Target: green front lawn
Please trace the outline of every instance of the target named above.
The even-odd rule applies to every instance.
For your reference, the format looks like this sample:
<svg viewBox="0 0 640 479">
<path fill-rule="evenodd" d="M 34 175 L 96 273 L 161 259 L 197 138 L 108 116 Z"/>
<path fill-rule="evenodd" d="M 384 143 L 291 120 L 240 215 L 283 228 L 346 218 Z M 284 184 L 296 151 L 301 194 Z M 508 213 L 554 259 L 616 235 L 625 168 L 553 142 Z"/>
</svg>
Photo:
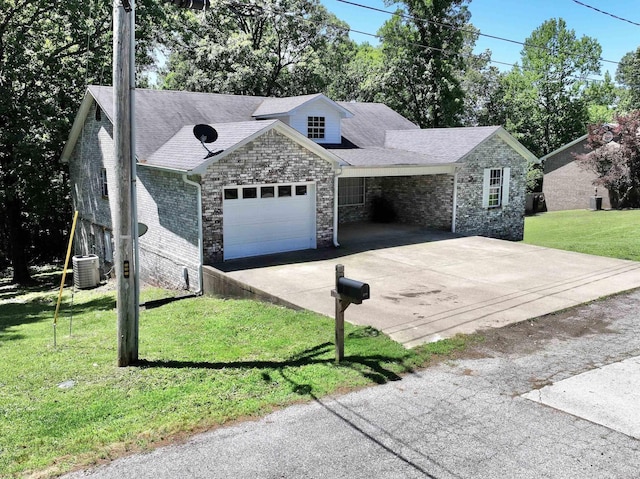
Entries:
<svg viewBox="0 0 640 479">
<path fill-rule="evenodd" d="M 225 300 L 207 297 L 185 299 L 140 312 L 140 366 L 116 368 L 116 312 L 113 292 L 76 292 L 71 308 L 71 292 L 67 290 L 58 326 L 57 347 L 53 346 L 52 321 L 58 292 L 52 290 L 20 294 L 0 282 L 0 467 L 0 477 L 22 477 L 35 470 L 42 478 L 132 451 L 143 450 L 170 439 L 240 419 L 262 415 L 281 407 L 334 393 L 398 379 L 399 375 L 428 363 L 433 354 L 445 355 L 464 347 L 467 337 L 461 337 L 409 351 L 372 328 L 345 325 L 345 361 L 338 366 L 334 363 L 333 320 L 314 313 L 296 311 L 252 301 Z M 166 290 L 143 290 L 143 300 L 167 295 Z"/>
<path fill-rule="evenodd" d="M 640 210 L 610 210 L 604 211 L 572 210 L 566 211 L 549 212 L 525 218 L 525 226 L 524 243 L 603 256 L 640 261 Z"/>
</svg>

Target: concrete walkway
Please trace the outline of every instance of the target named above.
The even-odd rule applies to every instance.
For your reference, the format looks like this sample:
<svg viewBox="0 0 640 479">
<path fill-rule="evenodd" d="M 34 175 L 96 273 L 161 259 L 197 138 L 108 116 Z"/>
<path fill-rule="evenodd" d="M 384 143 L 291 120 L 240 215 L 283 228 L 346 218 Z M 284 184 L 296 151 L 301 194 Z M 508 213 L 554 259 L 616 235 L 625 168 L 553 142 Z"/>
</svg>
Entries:
<svg viewBox="0 0 640 479">
<path fill-rule="evenodd" d="M 640 263 L 588 255 L 481 237 L 457 237 L 451 234 L 405 228 L 390 236 L 379 226 L 372 225 L 365 233 L 366 240 L 362 240 L 362 231 L 346 230 L 343 247 L 333 253 L 319 250 L 223 264 L 228 276 L 294 304 L 330 316 L 334 316 L 334 301 L 330 294 L 335 282 L 335 264 L 345 264 L 345 276 L 371 284 L 371 299 L 358 306 L 350 306 L 345 315 L 346 320 L 356 324 L 373 326 L 408 347 L 490 327 L 498 327 L 557 311 L 615 293 L 640 287 Z"/>
<path fill-rule="evenodd" d="M 620 398 L 596 408 L 590 398 L 594 391 L 616 390 L 621 381 L 636 382 L 630 389 L 638 391 L 640 375 L 640 336 L 638 330 L 640 295 L 639 291 L 577 308 L 573 311 L 538 321 L 535 328 L 525 323 L 516 336 L 491 343 L 495 347 L 479 346 L 468 359 L 452 361 L 409 375 L 401 380 L 336 398 L 317 399 L 309 404 L 290 407 L 253 422 L 246 422 L 193 437 L 187 443 L 159 449 L 150 453 L 125 458 L 95 470 L 68 475 L 67 479 L 89 477 L 96 479 L 138 479 L 209 478 L 224 479 L 329 478 L 370 479 L 374 478 L 489 479 L 628 479 L 637 478 L 640 467 L 640 441 L 615 425 L 625 423 L 623 415 L 616 420 L 602 419 L 620 410 L 640 418 L 640 401 L 629 394 L 627 405 L 619 408 Z M 590 416 L 582 418 L 582 411 L 568 410 L 567 400 L 548 406 L 531 399 L 547 396 L 543 384 L 566 390 L 578 403 L 592 403 Z M 571 383 L 570 378 L 586 378 L 590 386 L 581 394 Z M 562 321 L 573 330 L 568 333 L 554 327 Z"/>
</svg>

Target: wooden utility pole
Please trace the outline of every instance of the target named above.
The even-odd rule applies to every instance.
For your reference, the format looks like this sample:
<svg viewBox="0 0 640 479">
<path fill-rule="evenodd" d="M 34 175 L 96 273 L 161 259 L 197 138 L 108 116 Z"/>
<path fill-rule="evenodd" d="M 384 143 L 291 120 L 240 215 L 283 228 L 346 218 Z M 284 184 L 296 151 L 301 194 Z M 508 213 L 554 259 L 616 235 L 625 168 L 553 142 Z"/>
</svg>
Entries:
<svg viewBox="0 0 640 479">
<path fill-rule="evenodd" d="M 114 233 L 116 245 L 115 266 L 117 285 L 118 349 L 118 366 L 128 366 L 138 360 L 138 282 L 135 250 L 137 245 L 136 228 L 137 224 L 136 213 L 133 209 L 135 202 L 135 158 L 132 139 L 133 125 L 132 110 L 133 106 L 134 70 L 133 60 L 134 0 L 114 0 L 113 7 L 114 29 L 113 52 L 114 122 L 113 138 L 114 142 L 115 178 L 115 196 Z"/>
</svg>

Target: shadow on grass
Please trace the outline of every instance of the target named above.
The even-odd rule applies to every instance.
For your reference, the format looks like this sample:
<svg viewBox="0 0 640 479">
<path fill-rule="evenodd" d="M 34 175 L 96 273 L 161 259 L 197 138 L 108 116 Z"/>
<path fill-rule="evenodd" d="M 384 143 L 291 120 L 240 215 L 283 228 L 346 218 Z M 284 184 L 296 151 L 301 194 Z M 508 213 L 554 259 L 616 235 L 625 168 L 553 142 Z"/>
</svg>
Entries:
<svg viewBox="0 0 640 479">
<path fill-rule="evenodd" d="M 321 358 L 317 356 L 325 355 L 333 350 L 333 343 L 326 342 L 302 352 L 282 361 L 242 361 L 220 362 L 168 361 L 156 361 L 140 360 L 137 365 L 144 368 L 191 368 L 214 369 L 241 368 L 275 370 L 291 387 L 293 392 L 302 396 L 307 396 L 364 438 L 427 478 L 436 479 L 425 467 L 408 456 L 404 451 L 411 450 L 413 454 L 423 456 L 422 461 L 443 467 L 434 460 L 390 432 L 382 430 L 379 425 L 336 399 L 329 401 L 323 401 L 314 393 L 312 384 L 299 383 L 289 375 L 289 368 L 315 364 L 333 364 L 335 359 Z M 402 358 L 377 355 L 367 356 L 352 355 L 347 357 L 340 363 L 339 367 L 351 368 L 375 383 L 380 384 L 403 379 L 398 375 L 382 365 L 392 363 L 402 366 L 404 372 L 412 371 L 404 363 Z M 269 382 L 273 380 L 269 371 L 263 371 L 261 375 L 263 380 Z"/>
<path fill-rule="evenodd" d="M 284 368 L 299 367 L 316 364 L 335 364 L 335 358 L 318 358 L 318 356 L 327 354 L 333 350 L 333 343 L 324 343 L 281 361 L 262 361 L 258 360 L 244 361 L 218 362 L 181 361 L 173 360 L 139 360 L 136 365 L 143 368 L 196 369 L 209 369 L 218 370 L 235 368 L 240 369 L 267 369 L 278 370 L 282 375 Z M 383 366 L 384 363 L 393 363 L 402 367 L 404 372 L 408 372 L 412 370 L 406 366 L 402 358 L 376 355 L 370 356 L 351 355 L 344 358 L 337 366 L 354 369 L 368 379 L 378 384 L 382 384 L 391 381 L 396 381 L 402 379 L 399 375 Z M 298 389 L 302 387 L 301 391 L 305 389 L 302 385 L 295 385 Z M 308 393 L 296 391 L 302 394 Z"/>
<path fill-rule="evenodd" d="M 9 302 L 0 304 L 0 338 L 5 339 L 6 330 L 13 327 L 24 324 L 36 323 L 42 321 L 49 320 L 53 321 L 56 307 L 56 298 L 46 297 L 45 298 L 39 297 L 28 301 L 20 302 Z M 73 305 L 72 310 L 74 315 L 85 313 L 89 310 L 109 310 L 115 308 L 115 298 L 107 296 L 101 296 L 89 301 L 75 304 Z M 70 306 L 66 305 L 63 310 L 61 307 L 61 314 L 65 314 L 69 310 Z"/>
</svg>

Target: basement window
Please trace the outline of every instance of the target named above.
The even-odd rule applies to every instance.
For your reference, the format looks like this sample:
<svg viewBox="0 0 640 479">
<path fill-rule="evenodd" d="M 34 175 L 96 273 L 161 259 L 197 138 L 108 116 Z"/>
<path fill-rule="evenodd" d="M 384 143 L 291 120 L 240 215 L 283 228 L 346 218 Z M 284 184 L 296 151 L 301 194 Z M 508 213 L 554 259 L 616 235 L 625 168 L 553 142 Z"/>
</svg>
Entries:
<svg viewBox="0 0 640 479">
<path fill-rule="evenodd" d="M 107 170 L 103 167 L 100 172 L 100 184 L 101 194 L 103 198 L 108 198 L 108 189 Z"/>
</svg>

